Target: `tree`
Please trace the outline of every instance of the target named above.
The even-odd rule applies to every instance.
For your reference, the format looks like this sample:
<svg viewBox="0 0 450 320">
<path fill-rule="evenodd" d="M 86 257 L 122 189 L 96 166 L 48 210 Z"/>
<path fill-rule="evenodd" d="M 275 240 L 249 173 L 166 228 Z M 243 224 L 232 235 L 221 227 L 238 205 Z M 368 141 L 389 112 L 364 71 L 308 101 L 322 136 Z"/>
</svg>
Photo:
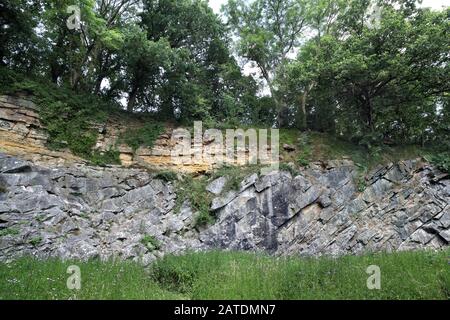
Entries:
<svg viewBox="0 0 450 320">
<path fill-rule="evenodd" d="M 238 43 L 238 52 L 244 58 L 255 63 L 259 69 L 268 87 L 278 109 L 278 127 L 285 127 L 288 123 L 288 116 L 287 107 L 283 105 L 274 82 L 275 73 L 286 61 L 289 53 L 299 45 L 306 27 L 307 16 L 305 6 L 305 2 L 301 0 L 256 0 L 248 4 L 241 0 L 230 0 L 224 8 L 224 12 L 229 26 L 239 38 Z"/>
<path fill-rule="evenodd" d="M 38 23 L 39 2 L 31 2 L 24 0 L 5 0 L 0 3 L 0 65 L 21 68 L 30 71 L 37 60 L 38 55 L 36 45 L 36 39 L 34 31 Z"/>
<path fill-rule="evenodd" d="M 172 53 L 171 49 L 167 40 L 163 38 L 156 42 L 147 39 L 147 34 L 137 27 L 133 27 L 127 33 L 122 55 L 123 54 L 125 69 L 123 78 L 124 84 L 124 88 L 128 93 L 127 111 L 131 112 L 134 111 L 137 100 L 141 99 L 142 103 L 140 105 L 146 104 L 146 100 L 149 102 L 148 107 L 155 105 L 150 101 L 158 99 L 156 95 L 153 95 L 152 100 L 148 100 L 149 96 L 145 96 L 145 90 L 150 87 L 153 91 L 164 76 L 166 70 L 170 68 L 171 57 Z"/>
<path fill-rule="evenodd" d="M 314 81 L 317 85 L 313 100 L 325 96 L 334 107 L 337 117 L 335 121 L 338 132 L 350 136 L 355 136 L 368 145 L 384 140 L 422 142 L 433 132 L 432 125 L 436 118 L 438 102 L 444 93 L 448 92 L 449 56 L 448 52 L 449 12 L 434 12 L 412 7 L 408 1 L 402 3 L 398 10 L 391 1 L 384 1 L 380 25 L 375 29 L 364 24 L 365 11 L 360 2 L 348 9 L 340 19 L 341 26 L 335 34 L 323 38 L 319 45 L 311 42 L 301 50 L 298 62 L 290 66 L 291 83 Z M 313 108 L 320 109 L 321 105 Z"/>
<path fill-rule="evenodd" d="M 229 71 L 236 64 L 228 49 L 228 41 L 223 24 L 204 0 L 145 0 L 142 15 L 142 28 L 147 34 L 148 40 L 156 42 L 165 39 L 168 43 L 173 53 L 171 67 L 164 71 L 164 84 L 160 89 L 157 97 L 159 101 L 157 109 L 166 117 L 175 117 L 182 120 L 201 119 L 207 123 L 223 117 L 228 112 L 223 108 L 229 108 L 231 100 L 238 101 L 236 85 L 230 82 L 240 82 L 242 76 L 239 70 L 239 77 L 230 77 Z"/>
</svg>

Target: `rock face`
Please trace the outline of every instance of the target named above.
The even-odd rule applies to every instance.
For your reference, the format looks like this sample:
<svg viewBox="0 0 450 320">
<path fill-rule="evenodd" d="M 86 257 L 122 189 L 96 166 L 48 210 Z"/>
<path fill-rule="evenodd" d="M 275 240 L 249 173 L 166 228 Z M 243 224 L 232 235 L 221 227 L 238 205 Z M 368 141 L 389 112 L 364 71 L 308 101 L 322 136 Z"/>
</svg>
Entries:
<svg viewBox="0 0 450 320">
<path fill-rule="evenodd" d="M 174 212 L 176 194 L 172 185 L 152 178 L 150 174 L 142 170 L 118 167 L 98 168 L 81 165 L 44 167 L 0 153 L 0 262 L 24 255 L 83 259 L 116 257 L 138 261 L 146 265 L 166 253 L 180 253 L 187 250 L 227 249 L 264 251 L 277 255 L 339 255 L 385 250 L 391 251 L 424 248 L 439 248 L 450 245 L 450 181 L 448 176 L 417 160 L 407 161 L 380 167 L 368 176 L 365 192 L 358 192 L 355 183 L 356 169 L 350 161 L 338 161 L 314 165 L 294 178 L 287 172 L 274 172 L 264 176 L 253 175 L 242 181 L 240 190 L 217 195 L 211 208 L 218 219 L 214 225 L 198 230 L 194 227 L 196 214 L 185 201 L 179 213 Z M 208 188 L 212 192 L 220 192 L 222 181 L 217 181 Z M 158 245 L 148 246 L 146 241 L 150 236 Z"/>
<path fill-rule="evenodd" d="M 0 96 L 0 151 L 25 158 L 34 162 L 44 163 L 48 164 L 79 163 L 84 163 L 83 160 L 66 151 L 57 152 L 46 149 L 47 134 L 39 119 L 39 111 L 37 106 L 29 100 L 22 97 Z"/>
<path fill-rule="evenodd" d="M 222 148 L 222 139 L 217 140 L 206 133 L 201 137 L 203 143 L 195 144 L 193 136 L 190 144 L 192 149 L 181 157 L 172 157 L 172 152 L 177 151 L 182 143 L 176 139 L 172 139 L 172 134 L 177 135 L 177 131 L 183 131 L 183 128 L 175 128 L 170 125 L 166 125 L 165 131 L 155 140 L 152 148 L 141 147 L 134 151 L 129 146 L 119 143 L 121 134 L 127 129 L 136 129 L 145 125 L 145 121 L 137 119 L 128 119 L 125 125 L 122 118 L 117 115 L 110 115 L 105 123 L 92 123 L 92 127 L 98 134 L 95 149 L 101 152 L 117 147 L 122 165 L 127 167 L 136 166 L 153 169 L 164 170 L 173 170 L 179 172 L 204 173 L 220 166 L 220 161 L 215 157 L 220 154 L 226 163 L 226 149 Z M 68 165 L 75 164 L 86 164 L 85 160 L 75 156 L 68 150 L 63 150 L 59 152 L 49 150 L 46 146 L 48 139 L 46 129 L 42 124 L 39 117 L 39 108 L 31 101 L 31 97 L 26 96 L 20 97 L 0 95 L 0 151 L 32 161 L 38 164 Z M 202 156 L 200 160 L 191 161 L 199 151 Z M 236 133 L 237 138 L 246 140 L 243 133 Z M 245 149 L 245 154 L 248 159 L 249 150 Z"/>
<path fill-rule="evenodd" d="M 265 250 L 276 254 L 329 255 L 355 254 L 370 251 L 391 251 L 421 248 L 440 248 L 449 244 L 448 237 L 450 222 L 450 181 L 448 175 L 444 175 L 417 160 L 381 166 L 369 175 L 367 187 L 364 192 L 358 192 L 355 183 L 355 168 L 350 161 L 330 162 L 326 168 L 317 167 L 304 171 L 300 176 L 292 177 L 288 172 L 274 173 L 260 178 L 253 184 L 233 197 L 225 196 L 221 208 L 217 208 L 218 222 L 199 236 L 200 240 L 211 247 L 247 250 Z"/>
</svg>

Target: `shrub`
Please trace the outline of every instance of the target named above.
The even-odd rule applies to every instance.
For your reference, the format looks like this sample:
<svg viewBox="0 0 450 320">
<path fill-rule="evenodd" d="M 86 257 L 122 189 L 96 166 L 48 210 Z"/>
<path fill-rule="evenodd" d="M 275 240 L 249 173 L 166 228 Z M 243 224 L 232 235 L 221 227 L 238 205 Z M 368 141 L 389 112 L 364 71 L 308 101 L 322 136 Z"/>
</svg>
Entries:
<svg viewBox="0 0 450 320">
<path fill-rule="evenodd" d="M 241 182 L 247 177 L 252 174 L 259 172 L 262 166 L 260 165 L 250 165 L 245 167 L 235 166 L 224 166 L 216 170 L 212 175 L 212 179 L 216 179 L 220 177 L 227 177 L 227 182 L 223 189 L 222 193 L 232 190 L 239 190 L 241 186 Z"/>
<path fill-rule="evenodd" d="M 444 153 L 440 153 L 425 157 L 427 161 L 431 162 L 434 165 L 440 170 L 446 173 L 450 173 L 450 153 L 448 152 L 442 152 Z"/>
<path fill-rule="evenodd" d="M 297 159 L 297 163 L 298 165 L 303 167 L 307 167 L 309 164 L 310 163 L 308 159 L 307 160 L 303 154 L 300 154 Z"/>
<path fill-rule="evenodd" d="M 128 129 L 122 133 L 119 139 L 120 143 L 126 144 L 132 148 L 135 152 L 139 147 L 144 146 L 150 148 L 152 148 L 156 139 L 158 138 L 163 131 L 164 127 L 161 123 L 153 122 L 147 122 L 143 127 L 139 128 Z"/>
<path fill-rule="evenodd" d="M 119 108 L 118 104 L 111 107 L 111 103 L 89 93 L 83 94 L 74 91 L 67 87 L 61 87 L 40 78 L 31 78 L 14 72 L 6 68 L 2 68 L 0 74 L 0 93 L 14 95 L 20 92 L 24 92 L 28 93 L 39 108 L 39 113 L 42 124 L 46 127 L 49 136 L 48 141 L 48 147 L 52 149 L 57 149 L 68 148 L 76 155 L 88 159 L 93 156 L 93 148 L 97 140 L 98 131 L 93 127 L 93 123 L 105 121 L 108 113 Z"/>
<path fill-rule="evenodd" d="M 104 166 L 108 164 L 115 164 L 119 165 L 121 164 L 120 157 L 120 152 L 115 149 L 111 148 L 107 150 L 102 152 L 101 152 L 97 150 L 94 150 L 90 156 L 88 160 L 94 165 L 100 166 Z"/>
<path fill-rule="evenodd" d="M 152 266 L 151 264 L 150 273 L 152 279 L 153 279 L 164 288 L 168 290 L 180 293 L 190 293 L 195 282 L 197 281 L 199 272 L 205 271 L 205 261 L 201 259 L 202 253 L 197 254 L 199 255 L 190 254 L 189 257 L 181 256 L 180 258 L 170 255 L 166 256 L 161 260 L 156 261 Z M 208 263 L 207 267 L 212 267 Z"/>
<path fill-rule="evenodd" d="M 175 181 L 177 180 L 177 173 L 172 171 L 166 170 L 157 173 L 154 178 L 162 180 L 166 182 Z"/>
<path fill-rule="evenodd" d="M 160 249 L 161 245 L 161 244 L 154 236 L 150 235 L 145 235 L 141 240 L 141 242 L 145 247 L 151 251 L 158 250 Z"/>
<path fill-rule="evenodd" d="M 206 211 L 202 210 L 204 211 L 199 211 L 195 221 L 195 226 L 197 227 L 201 227 L 209 225 L 214 223 L 215 219 L 214 218 L 210 213 L 208 209 L 208 211 Z"/>
<path fill-rule="evenodd" d="M 283 171 L 289 172 L 292 176 L 292 177 L 296 177 L 299 173 L 299 171 L 291 165 L 284 163 L 280 163 L 280 170 Z"/>
<path fill-rule="evenodd" d="M 364 192 L 367 187 L 367 183 L 366 176 L 369 170 L 367 166 L 360 164 L 357 163 L 356 166 L 357 166 L 357 170 L 356 177 L 355 176 L 356 181 L 354 180 L 355 183 L 359 192 Z"/>
<path fill-rule="evenodd" d="M 212 200 L 212 195 L 206 191 L 206 186 L 208 182 L 206 177 L 193 178 L 195 177 L 189 175 L 184 177 L 183 181 L 179 181 L 176 186 L 176 192 L 177 196 L 174 211 L 179 212 L 183 203 L 188 200 L 193 210 L 198 211 L 198 215 L 195 222 L 195 226 L 202 226 L 214 222 L 214 216 L 210 213 L 210 209 Z"/>
<path fill-rule="evenodd" d="M 359 177 L 358 181 L 357 182 L 357 188 L 359 192 L 364 192 L 367 187 L 367 182 L 365 178 L 365 177 L 360 176 L 362 177 Z"/>
</svg>

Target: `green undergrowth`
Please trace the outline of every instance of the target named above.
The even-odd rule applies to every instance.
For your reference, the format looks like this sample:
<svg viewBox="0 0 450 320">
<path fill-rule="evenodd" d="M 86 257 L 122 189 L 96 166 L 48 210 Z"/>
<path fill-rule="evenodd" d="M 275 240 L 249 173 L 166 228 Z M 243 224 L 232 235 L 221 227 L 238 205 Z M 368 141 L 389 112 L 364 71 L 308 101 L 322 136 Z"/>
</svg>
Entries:
<svg viewBox="0 0 450 320">
<path fill-rule="evenodd" d="M 208 183 L 208 177 L 206 176 L 195 177 L 191 175 L 185 175 L 181 181 L 177 181 L 176 186 L 176 193 L 177 197 L 175 203 L 174 212 L 179 213 L 184 202 L 188 200 L 193 210 L 197 215 L 195 218 L 195 227 L 202 227 L 212 223 L 216 220 L 214 214 L 210 211 L 213 195 L 206 191 L 206 187 Z"/>
<path fill-rule="evenodd" d="M 200 176 L 195 176 L 191 174 L 184 175 L 181 180 L 177 180 L 175 183 L 176 192 L 177 196 L 174 211 L 178 213 L 185 201 L 189 201 L 192 207 L 197 214 L 194 226 L 201 227 L 214 223 L 215 219 L 214 213 L 210 211 L 212 201 L 215 196 L 206 190 L 207 185 L 219 177 L 226 177 L 227 180 L 221 194 L 225 194 L 230 191 L 238 191 L 241 186 L 241 182 L 247 177 L 254 173 L 259 173 L 261 166 L 257 165 L 240 167 L 236 166 L 224 166 L 208 174 Z M 154 176 L 160 179 L 167 181 L 174 181 L 176 177 L 172 172 L 167 172 L 163 171 Z"/>
<path fill-rule="evenodd" d="M 113 148 L 111 148 L 103 152 L 96 150 L 92 151 L 92 152 L 89 158 L 90 162 L 94 165 L 100 166 L 104 166 L 110 164 L 120 165 L 121 164 L 120 157 L 120 152 Z"/>
<path fill-rule="evenodd" d="M 289 129 L 282 129 L 280 132 L 280 144 L 282 159 L 282 163 L 291 162 L 300 167 L 305 166 L 314 161 L 323 161 L 341 159 L 347 159 L 351 160 L 359 167 L 361 172 L 367 172 L 379 165 L 422 157 L 434 164 L 440 169 L 445 172 L 449 172 L 450 164 L 450 155 L 449 151 L 437 145 L 420 146 L 418 145 L 388 145 L 384 144 L 368 147 L 360 144 L 356 144 L 343 138 L 334 136 L 326 133 L 312 132 L 301 132 L 297 130 Z M 284 144 L 289 144 L 296 148 L 295 152 L 288 152 L 282 149 Z"/>
<path fill-rule="evenodd" d="M 14 72 L 1 66 L 0 71 L 0 94 L 19 95 L 25 95 L 33 100 L 39 108 L 40 117 L 49 134 L 48 147 L 55 150 L 68 149 L 78 156 L 85 158 L 95 165 L 116 164 L 120 163 L 118 150 L 114 147 L 102 152 L 94 150 L 98 135 L 96 124 L 105 122 L 109 117 L 114 116 L 122 123 L 140 125 L 127 127 L 120 136 L 118 143 L 123 143 L 128 145 L 135 151 L 142 146 L 151 148 L 158 137 L 164 130 L 164 124 L 157 119 L 151 114 L 133 114 L 123 111 L 119 105 L 95 95 L 79 93 L 67 87 L 59 86 L 39 78 L 35 78 Z M 447 146 L 389 145 L 383 144 L 371 144 L 363 139 L 358 142 L 352 142 L 342 137 L 316 132 L 302 132 L 296 129 L 280 129 L 280 151 L 282 158 L 282 163 L 293 163 L 298 167 L 304 167 L 315 161 L 346 158 L 352 160 L 359 166 L 368 170 L 380 164 L 418 157 L 424 157 L 445 172 L 449 172 L 450 164 L 450 154 Z M 296 151 L 290 152 L 282 147 L 286 144 L 295 147 Z M 268 133 L 269 144 L 271 132 L 269 128 Z M 235 180 L 229 183 L 236 186 Z"/>
<path fill-rule="evenodd" d="M 154 178 L 157 179 L 162 180 L 166 182 L 172 182 L 177 180 L 178 179 L 178 175 L 176 172 L 169 170 L 161 170 L 154 175 Z"/>
<path fill-rule="evenodd" d="M 151 148 L 154 142 L 162 132 L 164 128 L 163 124 L 153 120 L 150 115 L 131 115 L 123 111 L 119 105 L 95 95 L 78 93 L 67 87 L 62 87 L 41 79 L 28 77 L 14 72 L 8 69 L 0 68 L 0 94 L 17 95 L 25 95 L 38 106 L 41 122 L 46 128 L 49 137 L 47 142 L 49 149 L 56 150 L 69 149 L 74 154 L 87 160 L 94 165 L 120 164 L 119 152 L 114 146 L 105 151 L 94 150 L 98 136 L 98 130 L 96 126 L 105 122 L 112 114 L 125 124 L 129 121 L 138 119 L 142 126 L 135 128 L 128 128 L 120 135 L 118 143 L 125 143 L 135 150 L 142 146 Z"/>
<path fill-rule="evenodd" d="M 226 183 L 222 191 L 222 195 L 229 191 L 238 191 L 241 187 L 241 182 L 247 177 L 255 173 L 259 173 L 262 167 L 261 165 L 249 165 L 241 167 L 237 166 L 223 166 L 215 170 L 211 175 L 211 181 L 220 177 L 226 177 L 227 179 Z"/>
<path fill-rule="evenodd" d="M 0 93 L 12 95 L 24 94 L 28 97 L 38 106 L 40 118 L 42 123 L 46 128 L 49 136 L 48 143 L 48 147 L 54 150 L 69 149 L 76 155 L 92 161 L 94 163 L 105 163 L 110 161 L 117 163 L 118 156 L 111 156 L 113 152 L 106 152 L 106 156 L 93 150 L 97 140 L 98 131 L 95 127 L 95 123 L 104 123 L 108 117 L 108 113 L 114 109 L 118 109 L 119 105 L 111 105 L 111 102 L 104 100 L 97 96 L 89 94 L 81 94 L 69 88 L 57 86 L 41 79 L 28 77 L 11 71 L 7 69 L 2 68 L 0 78 Z"/>
<path fill-rule="evenodd" d="M 152 148 L 157 138 L 163 133 L 164 129 L 164 125 L 160 123 L 149 120 L 144 123 L 142 127 L 134 128 L 130 128 L 125 131 L 120 135 L 119 139 L 119 143 L 123 143 L 129 146 L 135 151 L 140 147 Z"/>
<path fill-rule="evenodd" d="M 165 256 L 162 260 L 158 260 L 147 270 L 135 263 L 127 261 L 115 261 L 102 262 L 95 260 L 85 262 L 51 259 L 42 261 L 31 258 L 23 258 L 8 264 L 0 263 L 0 299 L 200 299 L 249 300 L 280 299 L 292 300 L 303 299 L 366 299 L 370 300 L 411 299 L 450 299 L 450 249 L 437 252 L 427 251 L 367 254 L 362 256 L 346 256 L 338 258 L 322 257 L 318 258 L 280 257 L 272 257 L 261 253 L 227 252 L 216 251 L 208 252 L 190 253 L 179 256 Z M 81 290 L 69 290 L 66 285 L 68 277 L 67 268 L 72 265 L 79 266 L 81 274 Z M 380 271 L 380 289 L 369 290 L 366 284 L 372 273 L 367 273 L 368 266 L 378 266 Z"/>
<path fill-rule="evenodd" d="M 437 168 L 446 173 L 450 173 L 450 152 L 441 152 L 443 153 L 433 154 L 429 154 L 425 156 L 425 159 L 435 165 Z"/>
</svg>

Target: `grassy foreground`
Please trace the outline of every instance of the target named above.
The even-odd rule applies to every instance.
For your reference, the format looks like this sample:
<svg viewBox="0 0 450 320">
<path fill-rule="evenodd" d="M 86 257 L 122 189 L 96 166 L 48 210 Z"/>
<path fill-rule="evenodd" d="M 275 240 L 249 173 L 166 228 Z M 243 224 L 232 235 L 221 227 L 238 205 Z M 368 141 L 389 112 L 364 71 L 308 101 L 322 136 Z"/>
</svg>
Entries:
<svg viewBox="0 0 450 320">
<path fill-rule="evenodd" d="M 95 261 L 83 262 L 52 260 L 40 261 L 30 258 L 24 258 L 9 264 L 0 264 L 0 299 L 450 299 L 450 249 L 438 252 L 406 252 L 390 254 L 374 254 L 362 256 L 348 256 L 337 259 L 324 258 L 316 259 L 284 258 L 275 258 L 262 255 L 233 252 L 192 253 L 177 257 L 170 256 L 156 262 L 148 272 L 138 265 L 130 262 L 105 262 Z M 81 291 L 71 291 L 65 286 L 68 276 L 67 267 L 75 264 L 81 268 Z M 365 272 L 369 265 L 379 265 L 381 272 L 381 290 L 368 290 L 366 285 L 369 275 Z"/>
</svg>

